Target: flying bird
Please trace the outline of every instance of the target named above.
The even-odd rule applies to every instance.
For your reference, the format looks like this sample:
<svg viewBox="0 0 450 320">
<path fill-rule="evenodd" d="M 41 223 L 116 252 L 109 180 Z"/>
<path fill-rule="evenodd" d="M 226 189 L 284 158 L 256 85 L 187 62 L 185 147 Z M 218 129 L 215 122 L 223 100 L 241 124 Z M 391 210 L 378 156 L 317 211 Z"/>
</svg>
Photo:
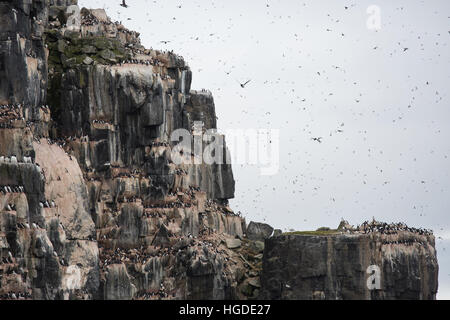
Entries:
<svg viewBox="0 0 450 320">
<path fill-rule="evenodd" d="M 314 141 L 318 141 L 316 142 L 322 143 L 322 137 L 318 137 L 316 138 L 310 138 Z"/>
<path fill-rule="evenodd" d="M 160 43 L 168 44 L 168 43 L 172 41 L 160 41 Z"/>
<path fill-rule="evenodd" d="M 249 80 L 244 83 L 242 83 L 238 82 L 242 88 L 246 88 L 244 87 L 249 83 L 250 83 L 251 80 Z"/>
<path fill-rule="evenodd" d="M 126 4 L 126 0 L 122 0 L 122 4 L 119 5 L 123 7 L 125 8 L 128 8 L 128 5 Z"/>
</svg>

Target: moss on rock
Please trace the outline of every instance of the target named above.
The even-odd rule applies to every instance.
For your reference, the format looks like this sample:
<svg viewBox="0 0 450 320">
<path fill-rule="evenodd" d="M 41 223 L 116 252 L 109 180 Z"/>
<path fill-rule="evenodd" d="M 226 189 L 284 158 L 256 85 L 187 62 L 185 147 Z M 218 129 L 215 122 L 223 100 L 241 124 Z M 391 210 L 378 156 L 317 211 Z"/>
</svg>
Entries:
<svg viewBox="0 0 450 320">
<path fill-rule="evenodd" d="M 315 231 L 298 231 L 283 233 L 283 235 L 295 235 L 314 236 L 324 236 L 335 235 L 340 233 L 339 231 L 334 229 L 324 230 L 319 230 L 319 229 Z"/>
</svg>

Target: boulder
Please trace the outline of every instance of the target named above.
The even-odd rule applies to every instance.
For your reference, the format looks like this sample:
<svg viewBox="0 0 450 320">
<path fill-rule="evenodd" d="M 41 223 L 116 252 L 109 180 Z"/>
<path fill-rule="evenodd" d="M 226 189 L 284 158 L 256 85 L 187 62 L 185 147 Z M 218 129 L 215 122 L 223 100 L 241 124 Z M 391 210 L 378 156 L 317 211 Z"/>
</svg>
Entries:
<svg viewBox="0 0 450 320">
<path fill-rule="evenodd" d="M 250 223 L 247 228 L 247 233 L 246 231 L 247 237 L 251 240 L 256 240 L 263 241 L 271 236 L 274 230 L 270 225 L 263 223 L 254 222 L 250 222 Z"/>
<path fill-rule="evenodd" d="M 235 249 L 241 247 L 242 243 L 242 241 L 238 239 L 226 239 L 226 244 L 229 249 Z"/>
</svg>

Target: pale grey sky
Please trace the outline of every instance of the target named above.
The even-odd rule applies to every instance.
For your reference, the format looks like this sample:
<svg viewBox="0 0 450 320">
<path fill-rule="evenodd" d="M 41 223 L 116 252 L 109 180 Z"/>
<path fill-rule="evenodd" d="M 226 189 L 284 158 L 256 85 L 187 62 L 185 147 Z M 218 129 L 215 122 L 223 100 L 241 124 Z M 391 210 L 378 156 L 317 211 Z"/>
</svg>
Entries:
<svg viewBox="0 0 450 320">
<path fill-rule="evenodd" d="M 319 1 L 270 0 L 184 1 L 127 0 L 128 10 L 119 6 L 120 0 L 79 0 L 79 5 L 94 8 L 105 8 L 112 18 L 141 33 L 142 43 L 147 47 L 173 50 L 184 57 L 193 71 L 193 89 L 208 88 L 214 93 L 219 129 L 240 128 L 268 128 L 281 129 L 280 172 L 273 176 L 261 176 L 258 167 L 233 165 L 236 181 L 236 198 L 231 203 L 234 211 L 242 211 L 248 220 L 265 221 L 277 228 L 302 230 L 315 229 L 321 226 L 336 227 L 342 217 L 354 224 L 373 218 L 386 221 L 404 221 L 410 226 L 432 228 L 436 233 L 440 271 L 439 298 L 450 298 L 450 102 L 448 94 L 450 71 L 450 0 Z M 377 5 L 381 10 L 381 29 L 376 32 L 367 28 L 367 7 Z M 243 90 L 237 82 L 253 79 Z M 311 137 L 324 137 L 320 145 Z M 166 46 L 161 40 L 171 40 Z"/>
</svg>

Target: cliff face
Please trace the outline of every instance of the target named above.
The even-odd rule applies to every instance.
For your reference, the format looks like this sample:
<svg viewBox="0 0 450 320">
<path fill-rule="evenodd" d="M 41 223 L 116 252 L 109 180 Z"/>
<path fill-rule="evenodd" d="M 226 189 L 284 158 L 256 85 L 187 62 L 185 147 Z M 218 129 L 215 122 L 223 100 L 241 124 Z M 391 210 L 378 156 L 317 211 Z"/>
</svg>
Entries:
<svg viewBox="0 0 450 320">
<path fill-rule="evenodd" d="M 37 111 L 33 107 L 41 105 L 45 102 L 46 96 L 47 71 L 46 54 L 43 39 L 48 13 L 48 0 L 34 1 L 29 0 L 27 1 L 16 0 L 12 1 L 4 1 L 0 2 L 0 14 L 2 18 L 0 22 L 0 77 L 2 81 L 0 85 L 0 104 L 17 103 L 23 103 L 26 107 L 30 120 L 35 119 Z"/>
<path fill-rule="evenodd" d="M 173 157 L 176 144 L 170 138 L 177 129 L 193 130 L 196 122 L 204 122 L 203 132 L 217 127 L 214 101 L 211 92 L 191 90 L 192 73 L 183 58 L 173 53 L 143 48 L 138 34 L 109 19 L 103 10 L 76 10 L 76 0 L 0 0 L 0 299 L 250 299 L 262 296 L 269 298 L 310 298 L 310 290 L 324 298 L 393 297 L 433 298 L 436 291 L 434 242 L 433 238 L 421 239 L 428 243 L 421 247 L 381 246 L 377 237 L 333 238 L 276 237 L 268 240 L 264 260 L 264 276 L 260 284 L 265 239 L 272 235 L 273 227 L 252 222 L 247 229 L 245 221 L 228 206 L 228 200 L 234 196 L 234 180 L 230 164 L 195 163 L 193 154 L 184 154 L 193 163 L 177 164 Z M 374 296 L 361 288 L 365 266 L 377 262 L 385 271 L 383 289 Z M 73 12 L 80 11 L 80 24 L 73 26 Z M 405 281 L 404 291 L 397 291 L 397 281 Z M 225 145 L 221 153 L 225 163 L 227 152 Z M 304 277 L 297 274 L 298 269 L 306 269 Z M 288 283 L 292 287 L 288 292 L 281 286 Z"/>
<path fill-rule="evenodd" d="M 0 294 L 2 298 L 42 299 L 68 298 L 76 290 L 83 288 L 79 296 L 92 297 L 99 287 L 98 252 L 95 225 L 89 213 L 87 198 L 87 189 L 79 165 L 63 149 L 46 139 L 51 119 L 50 110 L 44 107 L 47 94 L 48 65 L 47 60 L 48 52 L 44 41 L 49 9 L 48 1 L 4 1 L 0 2 L 1 23 L 0 88 L 0 239 Z"/>
<path fill-rule="evenodd" d="M 58 136 L 72 137 L 71 148 L 76 152 L 84 171 L 104 171 L 106 163 L 113 168 L 126 168 L 129 172 L 136 170 L 153 180 L 160 197 L 164 197 L 175 182 L 174 166 L 170 164 L 170 137 L 174 130 L 182 128 L 190 131 L 194 121 L 203 121 L 206 129 L 216 128 L 214 101 L 209 92 L 190 91 L 191 72 L 182 58 L 172 53 L 146 49 L 141 46 L 137 33 L 125 29 L 122 25 L 111 22 L 102 10 L 81 10 L 82 24 L 80 33 L 61 29 L 58 18 L 63 13 L 54 9 L 50 18 L 50 27 L 47 33 L 47 43 L 50 50 L 49 65 L 50 84 L 49 95 L 52 111 L 57 121 Z M 179 180 L 180 186 L 199 185 L 211 199 L 228 199 L 234 197 L 234 181 L 230 165 L 211 166 L 197 165 L 184 168 L 189 172 Z"/>
<path fill-rule="evenodd" d="M 185 164 L 177 165 L 171 159 L 173 144 L 170 140 L 171 133 L 179 128 L 191 129 L 195 121 L 203 121 L 207 130 L 216 128 L 214 101 L 210 93 L 190 91 L 191 72 L 181 57 L 171 53 L 145 49 L 140 44 L 138 34 L 110 21 L 103 10 L 82 10 L 80 29 L 66 27 L 71 15 L 66 8 L 77 1 L 23 1 L 1 1 L 0 102 L 0 297 L 14 299 L 137 299 L 172 298 L 218 299 L 243 297 L 238 288 L 247 277 L 243 256 L 228 248 L 227 242 L 244 235 L 245 221 L 228 208 L 227 199 L 234 197 L 234 181 L 230 165 Z"/>
<path fill-rule="evenodd" d="M 434 237 L 430 235 L 421 235 L 405 231 L 390 235 L 380 233 L 362 234 L 344 234 L 324 236 L 304 235 L 284 235 L 266 240 L 261 281 L 261 296 L 265 299 L 326 299 L 330 300 L 341 299 L 362 299 L 366 300 L 389 299 L 435 299 L 438 285 L 438 267 L 434 245 Z M 380 275 L 378 286 L 375 277 L 376 273 Z"/>
</svg>

